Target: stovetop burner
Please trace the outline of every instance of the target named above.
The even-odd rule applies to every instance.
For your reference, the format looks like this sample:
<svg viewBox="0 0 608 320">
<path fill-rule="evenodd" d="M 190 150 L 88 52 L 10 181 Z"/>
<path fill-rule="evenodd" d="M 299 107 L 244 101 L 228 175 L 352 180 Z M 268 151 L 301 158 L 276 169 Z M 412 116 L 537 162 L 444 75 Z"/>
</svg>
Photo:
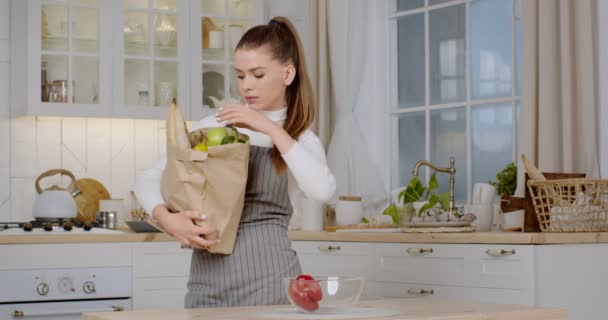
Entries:
<svg viewBox="0 0 608 320">
<path fill-rule="evenodd" d="M 60 230 L 68 232 L 76 228 L 81 228 L 85 231 L 90 231 L 94 227 L 99 226 L 94 222 L 78 222 L 73 219 L 55 218 L 57 219 L 46 218 L 42 219 L 37 217 L 36 220 L 31 221 L 27 222 L 5 222 L 7 223 L 0 222 L 0 229 L 20 228 L 27 232 L 30 232 L 35 229 L 41 229 L 47 232 L 51 232 L 55 230 Z"/>
</svg>

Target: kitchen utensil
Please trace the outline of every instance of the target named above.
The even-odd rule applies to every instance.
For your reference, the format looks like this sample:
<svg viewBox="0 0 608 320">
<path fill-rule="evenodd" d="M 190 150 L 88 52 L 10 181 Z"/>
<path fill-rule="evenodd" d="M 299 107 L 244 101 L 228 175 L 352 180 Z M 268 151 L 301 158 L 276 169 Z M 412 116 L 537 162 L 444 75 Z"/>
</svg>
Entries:
<svg viewBox="0 0 608 320">
<path fill-rule="evenodd" d="M 301 198 L 300 201 L 301 228 L 302 230 L 309 231 L 319 231 L 323 229 L 323 222 L 324 206 L 323 202 L 311 199 L 305 198 Z"/>
<path fill-rule="evenodd" d="M 446 222 L 412 222 L 402 223 L 403 227 L 414 228 L 428 228 L 449 227 L 463 227 L 470 226 L 472 222 L 470 221 L 448 221 Z"/>
<path fill-rule="evenodd" d="M 113 230 L 116 229 L 116 221 L 117 217 L 116 212 L 107 212 L 101 211 L 97 213 L 96 217 L 96 221 L 99 227 Z"/>
<path fill-rule="evenodd" d="M 283 284 L 288 298 L 292 305 L 309 315 L 313 315 L 318 312 L 321 313 L 329 308 L 347 308 L 354 307 L 358 302 L 365 285 L 365 279 L 361 277 L 349 276 L 313 276 L 313 280 L 297 279 L 294 277 L 283 278 Z M 321 299 L 316 302 L 318 309 L 314 311 L 309 311 L 304 308 L 309 305 L 301 295 L 310 290 L 315 292 L 318 290 L 320 294 Z"/>
<path fill-rule="evenodd" d="M 96 212 L 99 212 L 99 201 L 102 200 L 111 199 L 110 194 L 102 183 L 92 178 L 83 178 L 75 181 L 75 185 L 77 189 L 74 197 L 78 207 L 78 213 L 76 220 L 80 222 L 91 222 L 95 221 Z"/>
<path fill-rule="evenodd" d="M 357 196 L 340 196 L 336 204 L 335 213 L 336 211 L 336 225 L 355 225 L 360 223 L 362 218 L 363 212 L 363 206 L 361 201 L 361 197 Z"/>
<path fill-rule="evenodd" d="M 465 209 L 464 213 L 471 213 L 475 214 L 476 218 L 471 224 L 476 227 L 476 231 L 486 232 L 491 230 L 493 214 L 493 208 L 491 204 L 473 204 L 471 205 L 465 205 L 464 208 Z"/>
<path fill-rule="evenodd" d="M 475 183 L 473 190 L 472 204 L 484 204 L 489 205 L 493 203 L 496 196 L 497 192 L 495 187 L 487 183 Z"/>
<path fill-rule="evenodd" d="M 99 201 L 99 212 L 116 212 L 116 227 L 127 227 L 124 223 L 125 220 L 124 215 L 125 210 L 124 207 L 124 203 L 123 199 L 104 199 Z"/>
<path fill-rule="evenodd" d="M 39 219 L 54 219 L 61 218 L 68 219 L 76 217 L 78 212 L 76 204 L 72 194 L 75 189 L 74 185 L 75 181 L 75 178 L 72 172 L 64 169 L 51 169 L 41 174 L 35 181 L 35 187 L 38 194 L 35 199 L 33 207 L 33 217 Z M 40 185 L 40 181 L 44 178 L 58 174 L 69 177 L 71 180 L 70 184 L 65 188 L 60 187 L 55 185 L 43 190 Z"/>
<path fill-rule="evenodd" d="M 335 232 L 341 230 L 349 230 L 364 229 L 368 230 L 373 229 L 382 229 L 393 228 L 396 226 L 392 225 L 379 225 L 373 226 L 362 224 L 364 225 L 359 225 L 337 226 L 327 226 L 323 229 L 327 232 Z"/>
<path fill-rule="evenodd" d="M 130 229 L 137 233 L 157 233 L 162 232 L 149 223 L 145 221 L 126 221 L 126 222 Z"/>
</svg>

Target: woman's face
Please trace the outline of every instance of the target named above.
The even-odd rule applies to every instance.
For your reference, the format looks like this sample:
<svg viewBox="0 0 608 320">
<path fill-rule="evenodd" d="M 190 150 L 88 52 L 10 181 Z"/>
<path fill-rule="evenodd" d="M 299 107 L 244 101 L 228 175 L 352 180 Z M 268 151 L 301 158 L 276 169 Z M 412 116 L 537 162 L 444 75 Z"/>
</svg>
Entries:
<svg viewBox="0 0 608 320">
<path fill-rule="evenodd" d="M 291 83 L 290 73 L 295 71 L 291 65 L 285 65 L 272 58 L 269 50 L 264 47 L 253 49 L 239 49 L 235 54 L 235 64 L 234 66 L 241 96 L 246 99 L 249 107 L 258 110 L 277 110 L 285 107 L 285 95 L 286 85 Z"/>
</svg>

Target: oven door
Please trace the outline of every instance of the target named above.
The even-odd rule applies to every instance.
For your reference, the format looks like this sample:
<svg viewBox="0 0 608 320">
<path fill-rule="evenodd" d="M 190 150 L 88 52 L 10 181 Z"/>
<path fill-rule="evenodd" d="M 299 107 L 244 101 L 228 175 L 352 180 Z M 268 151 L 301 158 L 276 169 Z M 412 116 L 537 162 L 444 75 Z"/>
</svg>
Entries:
<svg viewBox="0 0 608 320">
<path fill-rule="evenodd" d="M 130 297 L 123 299 L 94 300 L 72 301 L 45 302 L 25 303 L 20 303 L 0 304 L 0 319 L 6 319 L 17 320 L 24 319 L 47 320 L 80 320 L 82 312 L 103 312 L 131 310 L 132 306 Z"/>
</svg>

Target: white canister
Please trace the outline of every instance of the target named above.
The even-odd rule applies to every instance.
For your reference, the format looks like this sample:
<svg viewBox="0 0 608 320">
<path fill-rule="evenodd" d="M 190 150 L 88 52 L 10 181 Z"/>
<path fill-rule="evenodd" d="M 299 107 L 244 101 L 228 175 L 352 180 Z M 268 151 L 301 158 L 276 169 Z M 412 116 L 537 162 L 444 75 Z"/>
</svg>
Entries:
<svg viewBox="0 0 608 320">
<path fill-rule="evenodd" d="M 363 205 L 360 196 L 340 196 L 336 204 L 335 210 L 336 220 L 336 225 L 355 225 L 360 223 L 363 215 Z"/>
<path fill-rule="evenodd" d="M 300 198 L 300 209 L 301 229 L 308 231 L 320 231 L 323 229 L 324 207 L 324 203 L 320 201 L 315 200 L 306 198 Z"/>
<path fill-rule="evenodd" d="M 225 33 L 221 30 L 213 30 L 209 31 L 209 48 L 220 49 L 218 48 L 223 48 L 224 34 Z"/>
</svg>

